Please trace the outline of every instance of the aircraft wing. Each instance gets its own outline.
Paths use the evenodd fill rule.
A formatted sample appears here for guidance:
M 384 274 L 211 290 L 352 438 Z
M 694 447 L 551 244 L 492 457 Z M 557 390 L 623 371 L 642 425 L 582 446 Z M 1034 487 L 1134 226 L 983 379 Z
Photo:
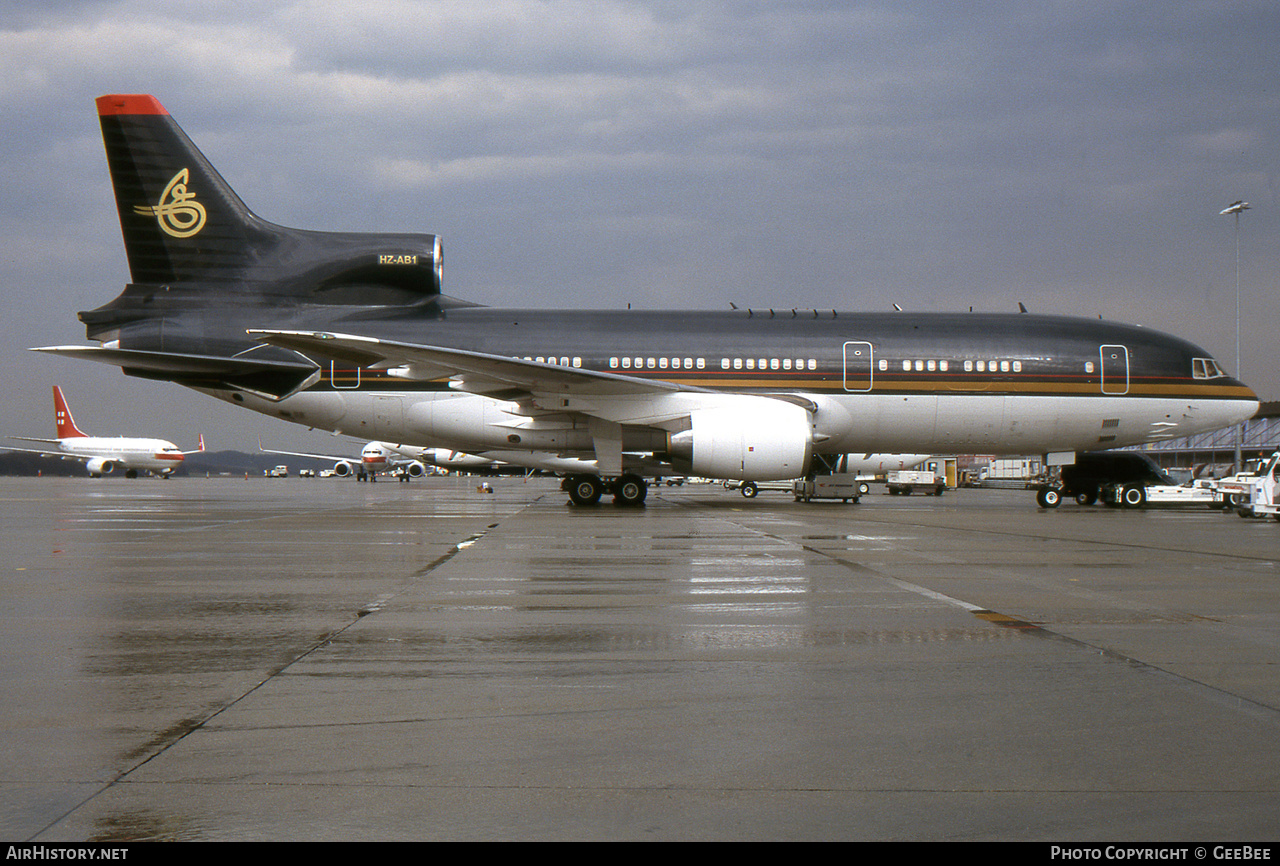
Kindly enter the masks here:
M 385 369 L 390 375 L 413 380 L 448 378 L 456 390 L 522 403 L 527 414 L 550 413 L 579 413 L 616 424 L 646 424 L 659 425 L 687 415 L 702 402 L 696 396 L 719 393 L 708 389 L 666 381 L 551 364 L 472 351 L 383 340 L 369 337 L 323 332 L 252 329 L 248 333 L 260 341 L 311 356 L 320 356 L 361 366 Z
M 259 440 L 259 449 L 261 452 L 280 455 L 327 460 L 331 460 L 337 462 L 360 463 L 361 459 L 359 456 L 353 457 L 349 455 L 336 455 L 296 452 L 264 448 Z
M 311 357 L 317 356 L 387 371 L 387 375 L 414 380 L 449 379 L 451 388 L 518 404 L 519 413 L 533 420 L 539 416 L 576 415 L 586 418 L 600 474 L 609 475 L 623 472 L 622 434 L 623 425 L 644 425 L 675 433 L 689 429 L 693 413 L 740 397 L 709 389 L 667 381 L 552 364 L 459 349 L 396 342 L 355 335 L 322 332 L 249 329 L 248 333 L 257 340 Z M 761 395 L 751 399 L 773 399 L 797 404 L 811 411 L 815 406 L 803 396 L 785 394 Z
M 69 452 L 42 450 L 0 445 L 0 450 L 6 450 L 39 455 L 46 457 L 56 457 L 60 458 L 86 461 L 91 459 L 92 455 L 88 456 Z M 37 442 L 50 440 L 34 439 L 28 439 L 25 437 L 10 437 L 24 441 L 33 441 Z
M 451 377 L 459 390 L 492 395 L 496 392 L 510 390 L 531 393 L 560 390 L 583 394 L 626 395 L 654 394 L 706 390 L 668 382 L 570 367 L 464 350 L 398 342 L 354 335 L 300 331 L 250 330 L 249 334 L 264 342 L 303 353 L 315 354 L 364 367 L 379 367 L 404 378 L 418 380 Z

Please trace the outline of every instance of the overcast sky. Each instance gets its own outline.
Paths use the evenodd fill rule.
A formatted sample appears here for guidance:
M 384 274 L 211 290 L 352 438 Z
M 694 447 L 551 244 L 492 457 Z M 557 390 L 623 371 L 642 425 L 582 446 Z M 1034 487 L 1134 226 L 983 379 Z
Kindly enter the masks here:
M 343 441 L 227 406 L 174 385 L 125 378 L 114 368 L 30 353 L 27 347 L 85 342 L 76 313 L 111 301 L 129 280 L 93 100 L 108 93 L 153 93 L 258 215 L 283 224 L 326 230 L 435 232 L 445 240 L 447 294 L 494 306 L 725 309 L 740 306 L 939 311 L 1028 309 L 1140 323 L 1187 337 L 1235 369 L 1236 226 L 1218 211 L 1240 198 L 1253 204 L 1239 224 L 1243 378 L 1266 399 L 1280 399 L 1276 145 L 1280 137 L 1280 5 L 1271 0 L 1004 2 L 746 2 L 578 0 L 212 2 L 208 0 L 66 2 L 34 0 L 0 10 L 0 282 L 7 297 L 1 330 L 0 435 L 52 436 L 51 384 L 63 385 L 81 428 L 94 435 L 156 435 L 190 448 L 202 432 L 212 448 L 347 448 Z

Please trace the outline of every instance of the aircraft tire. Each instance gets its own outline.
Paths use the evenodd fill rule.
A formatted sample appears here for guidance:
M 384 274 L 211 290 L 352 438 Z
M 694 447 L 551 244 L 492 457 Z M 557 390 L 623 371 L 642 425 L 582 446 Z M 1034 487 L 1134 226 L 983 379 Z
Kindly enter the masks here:
M 594 476 L 584 475 L 571 478 L 567 490 L 573 504 L 583 506 L 597 504 L 603 492 L 603 486 L 600 480 Z
M 1055 488 L 1043 488 L 1037 492 L 1037 501 L 1040 507 L 1048 509 L 1057 508 L 1061 502 L 1061 492 Z
M 647 484 L 643 478 L 635 475 L 623 475 L 617 481 L 614 488 L 614 500 L 616 505 L 625 506 L 642 506 L 647 496 Z

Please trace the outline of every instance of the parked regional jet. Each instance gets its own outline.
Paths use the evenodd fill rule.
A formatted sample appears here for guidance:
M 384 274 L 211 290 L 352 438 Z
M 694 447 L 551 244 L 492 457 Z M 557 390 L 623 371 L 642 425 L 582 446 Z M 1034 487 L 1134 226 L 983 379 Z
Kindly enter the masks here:
M 326 233 L 276 226 L 252 214 L 153 96 L 113 94 L 96 102 L 132 279 L 116 300 L 79 315 L 96 346 L 48 347 L 42 351 L 118 364 L 127 375 L 172 381 L 269 416 L 362 438 L 443 447 L 526 465 L 547 455 L 570 462 L 565 485 L 574 503 L 592 503 L 607 491 L 622 505 L 643 502 L 647 476 L 685 474 L 741 480 L 789 479 L 807 474 L 816 455 L 877 452 L 1043 454 L 1049 464 L 1071 463 L 1074 453 L 1166 439 L 1235 424 L 1256 412 L 1258 398 L 1200 347 L 1146 328 L 1080 318 L 1019 314 L 860 313 L 799 309 L 779 298 L 779 309 L 711 312 L 489 309 L 441 294 L 442 246 L 435 235 Z
M 135 478 L 140 470 L 166 477 L 172 473 L 183 460 L 185 455 L 205 451 L 205 443 L 201 435 L 197 451 L 183 452 L 170 442 L 153 438 L 101 437 L 90 437 L 78 429 L 60 388 L 53 385 L 53 392 L 57 438 L 9 437 L 15 440 L 50 443 L 55 448 L 42 450 L 0 446 L 6 450 L 10 450 L 83 461 L 91 477 L 100 477 L 118 466 L 124 469 L 126 477 Z

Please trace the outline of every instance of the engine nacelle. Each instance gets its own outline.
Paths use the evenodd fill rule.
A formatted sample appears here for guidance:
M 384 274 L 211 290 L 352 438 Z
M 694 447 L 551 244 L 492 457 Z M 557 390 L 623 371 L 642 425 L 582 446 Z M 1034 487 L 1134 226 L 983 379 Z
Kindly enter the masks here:
M 695 411 L 690 416 L 690 429 L 670 436 L 669 452 L 678 468 L 691 474 L 715 478 L 762 481 L 798 478 L 807 473 L 812 458 L 812 440 L 809 413 L 803 407 L 771 398 L 743 395 L 724 405 Z
M 347 477 L 353 474 L 352 463 L 345 461 L 340 461 L 334 465 L 333 470 L 334 475 L 338 477 Z
M 104 474 L 109 474 L 114 469 L 115 464 L 112 460 L 105 458 L 95 458 L 87 461 L 86 466 L 88 473 L 93 477 L 98 477 Z
M 403 470 L 411 477 L 417 478 L 426 475 L 426 468 L 424 464 L 418 461 L 413 461 L 403 466 Z

